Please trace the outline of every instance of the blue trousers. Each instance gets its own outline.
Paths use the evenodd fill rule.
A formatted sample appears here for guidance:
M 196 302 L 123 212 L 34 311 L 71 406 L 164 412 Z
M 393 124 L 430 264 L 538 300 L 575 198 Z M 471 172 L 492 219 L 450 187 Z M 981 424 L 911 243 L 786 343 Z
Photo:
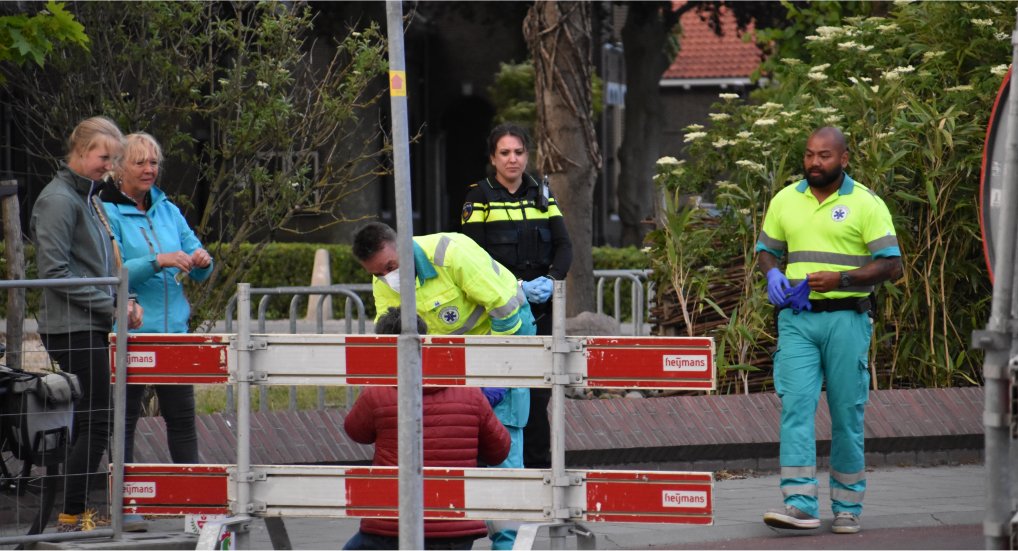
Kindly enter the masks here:
M 864 450 L 864 412 L 869 386 L 868 354 L 872 325 L 868 314 L 849 311 L 816 313 L 783 309 L 778 316 L 778 348 L 774 360 L 774 376 L 775 388 L 782 404 L 780 442 L 781 489 L 785 502 L 814 517 L 819 517 L 815 435 L 815 417 L 822 386 L 825 382 L 832 427 L 830 466 L 832 512 L 861 513 L 866 484 Z

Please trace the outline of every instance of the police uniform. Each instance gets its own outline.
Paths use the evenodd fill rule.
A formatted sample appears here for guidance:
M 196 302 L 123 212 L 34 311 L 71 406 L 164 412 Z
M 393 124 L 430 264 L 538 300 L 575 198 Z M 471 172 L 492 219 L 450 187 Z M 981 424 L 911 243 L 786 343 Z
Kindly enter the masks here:
M 811 311 L 781 310 L 778 315 L 778 349 L 774 357 L 774 387 L 782 402 L 780 446 L 781 487 L 785 502 L 814 517 L 819 517 L 814 421 L 822 385 L 825 381 L 832 426 L 830 485 L 833 512 L 861 513 L 866 484 L 864 453 L 864 411 L 870 382 L 868 355 L 872 324 L 869 314 L 869 296 L 874 290 L 872 286 L 842 287 L 827 293 L 810 292 Z M 891 217 L 885 203 L 870 190 L 845 174 L 841 187 L 819 204 L 805 180 L 780 190 L 770 203 L 756 248 L 782 258 L 787 252 L 786 275 L 792 286 L 802 281 L 809 273 L 821 271 L 840 272 L 859 268 L 879 258 L 893 258 L 901 255 Z
M 528 174 L 524 174 L 522 183 L 515 193 L 511 193 L 494 178 L 487 178 L 469 186 L 462 211 L 462 230 L 521 280 L 528 281 L 544 276 L 557 280 L 565 279 L 572 260 L 572 247 L 561 211 L 546 184 L 540 184 Z M 527 467 L 545 468 L 550 466 L 550 429 L 547 418 L 547 410 L 551 389 L 532 389 L 530 421 L 525 430 L 524 461 Z M 552 301 L 530 305 L 537 322 L 537 334 L 550 336 L 552 321 Z

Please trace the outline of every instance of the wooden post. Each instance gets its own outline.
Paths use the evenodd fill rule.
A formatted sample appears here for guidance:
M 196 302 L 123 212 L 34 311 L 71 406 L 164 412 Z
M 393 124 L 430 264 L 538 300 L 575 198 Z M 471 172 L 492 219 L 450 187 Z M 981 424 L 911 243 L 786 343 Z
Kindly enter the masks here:
M 0 201 L 2 205 L 3 230 L 7 268 L 6 273 L 8 280 L 25 279 L 25 261 L 21 227 L 17 180 L 2 180 L 0 184 Z M 6 315 L 7 322 L 6 335 L 6 365 L 15 369 L 21 369 L 25 306 L 25 288 L 10 288 L 8 292 Z

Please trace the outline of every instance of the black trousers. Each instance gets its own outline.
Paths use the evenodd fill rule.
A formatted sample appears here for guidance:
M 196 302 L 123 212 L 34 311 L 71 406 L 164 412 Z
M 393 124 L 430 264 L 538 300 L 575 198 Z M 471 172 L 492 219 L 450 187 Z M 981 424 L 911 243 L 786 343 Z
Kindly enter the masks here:
M 107 472 L 96 472 L 103 455 L 107 450 L 112 429 L 112 411 L 108 346 L 108 332 L 86 331 L 57 334 L 40 334 L 41 339 L 51 358 L 56 361 L 62 370 L 77 376 L 83 394 L 75 406 L 71 449 L 64 468 L 64 503 L 62 512 L 69 514 L 80 514 L 86 509 L 86 498 L 90 483 L 107 480 Z
M 530 394 L 530 410 L 528 422 L 524 429 L 523 459 L 525 468 L 550 468 L 550 427 L 548 413 L 548 407 L 551 396 L 551 388 L 532 388 Z M 537 335 L 551 335 L 552 329 L 552 304 L 550 300 L 540 304 L 530 303 L 531 308 L 537 324 Z M 551 372 L 551 365 L 546 368 Z
M 169 451 L 174 464 L 190 464 L 199 463 L 198 444 L 195 421 L 195 404 L 194 389 L 192 385 L 152 385 L 158 399 L 160 412 L 166 424 L 166 431 Z M 125 463 L 133 463 L 133 446 L 137 423 L 141 413 L 142 403 L 146 385 L 128 385 L 126 404 Z

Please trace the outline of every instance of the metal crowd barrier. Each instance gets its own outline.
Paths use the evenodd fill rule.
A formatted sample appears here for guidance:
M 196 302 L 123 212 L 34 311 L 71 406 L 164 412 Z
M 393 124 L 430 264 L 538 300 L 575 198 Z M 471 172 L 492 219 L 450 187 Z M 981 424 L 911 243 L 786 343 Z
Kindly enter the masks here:
M 645 334 L 644 324 L 649 317 L 649 310 L 654 296 L 655 284 L 649 278 L 653 270 L 649 269 L 626 269 L 622 270 L 594 270 L 594 275 L 597 280 L 597 314 L 604 314 L 605 284 L 608 279 L 614 280 L 613 289 L 613 317 L 621 326 L 623 322 L 622 295 L 622 283 L 628 281 L 630 284 L 630 321 L 633 325 L 633 336 L 641 336 Z
M 111 503 L 123 503 L 123 466 L 125 431 L 125 419 L 126 383 L 116 384 L 113 390 L 113 431 L 107 451 L 111 467 L 109 475 L 112 481 Z M 0 546 L 15 545 L 30 545 L 37 542 L 50 542 L 109 537 L 116 540 L 122 537 L 122 507 L 112 507 L 111 526 L 88 531 L 59 533 L 44 533 L 9 535 L 0 532 Z M 127 269 L 122 267 L 119 277 L 13 280 L 0 280 L 0 289 L 35 288 L 65 288 L 103 285 L 116 287 L 117 296 L 128 297 L 128 282 Z M 16 476 L 0 484 L 0 494 L 7 503 L 6 496 L 13 493 L 15 519 L 7 519 L 8 512 L 5 506 L 0 506 L 0 526 L 22 531 L 37 521 L 38 517 L 23 525 L 18 517 L 22 511 L 33 509 L 19 500 L 28 493 L 22 489 L 24 485 L 32 484 L 36 477 L 30 473 L 28 481 Z M 122 365 L 126 364 L 127 342 L 127 300 L 118 301 L 116 312 L 117 327 L 116 342 L 121 344 L 117 360 Z M 5 446 L 0 446 L 1 459 L 10 472 L 17 472 L 12 469 L 14 462 L 20 463 Z M 40 509 L 46 494 L 47 479 L 52 471 L 47 467 L 47 475 L 41 478 Z M 25 359 L 24 350 L 8 350 L 20 356 L 23 363 Z M 104 477 L 108 475 L 102 471 L 96 471 L 88 476 Z M 52 510 L 46 516 L 51 520 L 56 517 Z M 6 396 L 0 395 L 0 400 L 10 399 Z M 15 347 L 24 343 L 14 343 Z M 0 443 L 4 439 L 0 433 Z
M 364 302 L 358 293 L 372 293 L 372 284 L 340 284 L 325 286 L 296 286 L 261 288 L 250 288 L 251 296 L 261 296 L 258 305 L 257 332 L 266 333 L 266 318 L 269 300 L 272 296 L 292 295 L 288 311 L 289 333 L 298 335 L 298 311 L 301 297 L 307 296 L 310 302 L 317 294 L 317 304 L 315 324 L 315 334 L 325 334 L 324 307 L 325 299 L 333 295 L 344 296 L 344 329 L 346 334 L 364 334 L 366 330 L 366 323 Z M 227 333 L 233 332 L 233 327 L 237 304 L 237 296 L 235 293 L 228 302 L 225 315 L 225 329 Z M 268 411 L 269 407 L 268 387 L 259 388 L 259 411 Z M 316 404 L 318 409 L 324 409 L 326 405 L 326 387 L 318 386 Z M 232 386 L 226 386 L 226 406 L 228 410 L 235 410 L 235 398 Z M 297 387 L 292 385 L 289 389 L 289 410 L 297 411 Z M 348 386 L 346 390 L 346 401 L 348 408 L 356 394 L 356 388 Z M 356 331 L 354 331 L 354 313 L 356 309 Z
M 460 469 L 426 468 L 415 475 L 430 489 L 421 514 L 424 518 L 517 519 L 531 522 L 521 528 L 516 548 L 530 548 L 539 529 L 548 529 L 552 549 L 563 549 L 566 536 L 576 534 L 583 549 L 594 545 L 594 535 L 579 522 L 626 522 L 706 524 L 713 523 L 713 480 L 710 472 L 583 471 L 565 468 L 565 387 L 620 387 L 712 389 L 716 386 L 714 339 L 683 337 L 566 337 L 563 282 L 556 282 L 554 297 L 557 305 L 552 336 L 515 337 L 422 335 L 422 385 L 548 387 L 553 391 L 550 410 L 552 469 Z M 339 384 L 394 385 L 398 374 L 397 336 L 253 334 L 248 286 L 240 284 L 237 334 L 181 335 L 131 334 L 129 344 L 140 364 L 121 363 L 122 342 L 117 346 L 117 383 L 144 383 L 161 376 L 168 383 L 188 384 L 191 378 L 229 382 L 239 388 L 236 427 L 237 462 L 232 465 L 131 465 L 130 486 L 150 490 L 132 494 L 124 509 L 133 513 L 162 515 L 230 513 L 230 519 L 204 524 L 198 548 L 213 548 L 227 535 L 242 549 L 250 543 L 247 526 L 255 517 L 264 519 L 273 541 L 289 543 L 284 517 L 397 517 L 396 505 L 405 498 L 394 467 L 334 467 L 251 464 L 251 392 L 254 386 Z

